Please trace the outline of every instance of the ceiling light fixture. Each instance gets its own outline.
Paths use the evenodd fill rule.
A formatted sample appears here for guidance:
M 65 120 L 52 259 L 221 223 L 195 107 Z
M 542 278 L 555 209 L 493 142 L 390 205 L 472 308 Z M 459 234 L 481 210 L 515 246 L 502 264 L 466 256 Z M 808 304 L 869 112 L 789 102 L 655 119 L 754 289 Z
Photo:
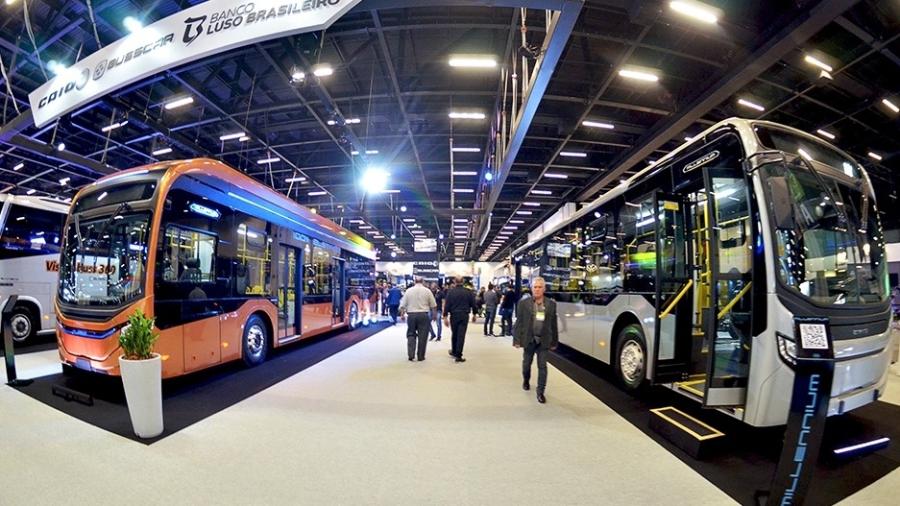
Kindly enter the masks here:
M 509 220 L 509 223 L 514 224 L 523 224 L 526 222 L 523 220 L 516 220 L 513 219 Z
M 164 147 L 152 151 L 151 154 L 154 156 L 158 156 L 170 153 L 174 150 L 170 147 Z
M 308 196 L 322 196 L 327 195 L 327 192 L 325 191 L 310 191 L 309 193 L 308 191 Z
M 567 157 L 580 158 L 585 158 L 587 157 L 587 153 L 582 152 L 562 151 L 559 154 L 559 156 Z
M 360 181 L 360 186 L 365 192 L 374 194 L 383 192 L 386 188 L 390 174 L 382 168 L 376 167 L 369 167 L 364 173 Z
M 294 177 L 286 178 L 284 181 L 287 183 L 301 182 L 305 182 L 308 178 L 300 176 L 296 176 Z
M 407 210 L 407 206 L 403 205 L 401 205 L 400 210 L 402 212 L 406 212 Z
M 476 176 L 479 174 L 475 171 L 454 171 L 451 173 L 455 176 Z
M 886 98 L 882 99 L 882 103 L 891 110 L 895 113 L 900 113 L 900 107 L 899 107 L 890 100 Z
M 226 134 L 222 135 L 219 137 L 220 141 L 226 141 L 235 139 L 239 139 L 247 135 L 246 134 L 245 132 L 241 131 L 242 132 L 238 132 Z
M 63 186 L 67 185 L 71 178 L 69 177 L 64 177 L 59 180 L 59 184 Z
M 583 126 L 595 128 L 610 129 L 614 129 L 614 125 L 610 123 L 606 122 L 596 121 L 590 120 L 586 120 L 582 122 Z
M 117 129 L 128 124 L 128 120 L 124 120 L 126 121 L 112 123 L 101 128 L 101 132 L 105 133 L 115 129 Z
M 468 68 L 491 69 L 496 68 L 498 64 L 494 56 L 486 55 L 452 55 L 448 62 L 451 67 L 462 68 Z
M 746 99 L 745 98 L 738 99 L 738 104 L 754 109 L 761 112 L 765 111 L 765 107 L 761 105 Z
M 818 134 L 831 140 L 833 140 L 837 137 L 833 133 L 826 131 L 822 129 L 818 129 L 817 132 Z
M 546 173 L 545 172 L 544 177 L 552 179 L 568 179 L 568 175 L 564 174 L 556 173 Z
M 709 24 L 716 24 L 719 16 L 716 10 L 705 4 L 699 2 L 688 0 L 671 1 L 669 5 L 672 10 L 702 22 Z
M 486 118 L 485 114 L 480 112 L 469 112 L 457 111 L 453 111 L 448 114 L 451 119 L 459 119 L 482 120 Z
M 260 165 L 275 163 L 282 161 L 281 160 L 281 159 L 277 157 L 271 157 L 269 158 L 261 159 L 256 162 Z
M 477 153 L 481 152 L 481 149 L 477 147 L 453 147 L 451 151 L 455 152 L 466 153 Z
M 537 202 L 526 201 L 521 203 L 523 204 L 521 205 L 533 207 L 537 207 L 541 206 L 541 203 Z
M 186 96 L 188 97 L 179 98 L 168 102 L 164 104 L 163 109 L 170 110 L 194 103 L 194 100 L 192 96 Z
M 619 70 L 618 74 L 622 77 L 647 82 L 659 82 L 659 76 L 654 72 L 648 69 L 647 70 L 634 68 L 625 68 Z
M 126 16 L 122 22 L 123 26 L 130 32 L 133 33 L 138 31 L 142 29 L 143 25 L 141 21 L 132 16 Z
M 20 162 L 14 166 L 12 170 L 15 171 L 17 171 L 23 168 L 24 166 L 24 162 Z
M 533 215 L 533 213 L 532 211 L 528 211 L 520 210 L 515 212 L 517 213 L 515 214 L 520 215 L 529 216 Z
M 28 195 L 33 195 L 38 190 L 33 189 L 29 189 L 26 193 Z
M 60 142 L 57 146 L 57 150 L 60 151 L 65 151 L 66 149 L 66 145 L 64 142 Z
M 537 195 L 552 195 L 552 192 L 547 190 L 540 190 L 535 189 L 531 190 L 531 193 Z
M 804 60 L 805 62 L 820 68 L 824 70 L 829 73 L 833 71 L 833 68 L 820 60 L 810 55 L 805 55 Z
M 869 157 L 878 161 L 882 161 L 883 159 L 884 158 L 880 155 L 876 153 L 872 152 L 868 152 L 868 155 Z
M 454 188 L 452 191 L 455 193 L 474 193 L 474 189 L 464 188 Z
M 313 73 L 316 77 L 325 77 L 333 75 L 334 71 L 333 67 L 329 64 L 325 63 L 326 64 L 317 64 L 312 67 Z
M 241 142 L 246 142 L 250 140 L 250 137 L 245 135 L 238 139 L 240 143 Z

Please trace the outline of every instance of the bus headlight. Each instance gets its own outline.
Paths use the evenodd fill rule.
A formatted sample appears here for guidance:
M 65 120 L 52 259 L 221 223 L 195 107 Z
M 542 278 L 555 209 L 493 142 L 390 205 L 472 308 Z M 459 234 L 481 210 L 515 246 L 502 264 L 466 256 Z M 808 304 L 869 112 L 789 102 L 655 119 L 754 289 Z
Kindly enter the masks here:
M 780 333 L 776 333 L 776 337 L 778 346 L 778 350 L 780 358 L 791 367 L 796 365 L 797 350 L 795 341 Z

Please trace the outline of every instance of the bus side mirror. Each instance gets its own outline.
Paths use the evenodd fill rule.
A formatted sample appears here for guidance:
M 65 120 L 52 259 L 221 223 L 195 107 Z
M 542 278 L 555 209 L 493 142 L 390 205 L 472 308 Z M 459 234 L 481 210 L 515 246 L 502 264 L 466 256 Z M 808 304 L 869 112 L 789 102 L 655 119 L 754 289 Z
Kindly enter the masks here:
M 793 208 L 789 191 L 787 185 L 787 180 L 783 177 L 770 177 L 767 181 L 770 188 L 771 200 L 771 208 L 774 216 L 773 217 L 777 228 L 782 229 L 793 229 Z

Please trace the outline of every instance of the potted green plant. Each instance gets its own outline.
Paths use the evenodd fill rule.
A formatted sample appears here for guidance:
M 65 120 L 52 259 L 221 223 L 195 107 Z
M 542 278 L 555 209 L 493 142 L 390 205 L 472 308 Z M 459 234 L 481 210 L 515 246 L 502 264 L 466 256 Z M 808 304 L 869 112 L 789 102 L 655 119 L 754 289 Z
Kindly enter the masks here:
M 154 330 L 155 319 L 147 317 L 142 311 L 137 310 L 128 318 L 128 323 L 120 332 L 119 343 L 123 353 L 119 358 L 120 370 L 130 416 L 135 434 L 142 438 L 151 438 L 160 435 L 163 431 L 161 380 L 161 356 L 153 351 L 153 347 L 159 336 Z

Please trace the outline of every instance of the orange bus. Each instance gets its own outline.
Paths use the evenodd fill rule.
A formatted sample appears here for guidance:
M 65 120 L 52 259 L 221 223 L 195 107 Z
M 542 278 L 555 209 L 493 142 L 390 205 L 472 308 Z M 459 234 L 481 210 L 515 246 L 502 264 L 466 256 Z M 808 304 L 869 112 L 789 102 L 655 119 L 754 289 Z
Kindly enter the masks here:
M 250 367 L 265 361 L 268 350 L 337 328 L 368 324 L 375 279 L 375 250 L 369 242 L 234 169 L 211 159 L 195 159 L 144 166 L 105 177 L 82 189 L 73 201 L 64 230 L 56 302 L 58 346 L 63 366 L 118 376 L 118 337 L 129 316 L 136 308 L 155 318 L 160 337 L 154 350 L 161 354 L 163 378 L 173 377 L 241 358 Z

